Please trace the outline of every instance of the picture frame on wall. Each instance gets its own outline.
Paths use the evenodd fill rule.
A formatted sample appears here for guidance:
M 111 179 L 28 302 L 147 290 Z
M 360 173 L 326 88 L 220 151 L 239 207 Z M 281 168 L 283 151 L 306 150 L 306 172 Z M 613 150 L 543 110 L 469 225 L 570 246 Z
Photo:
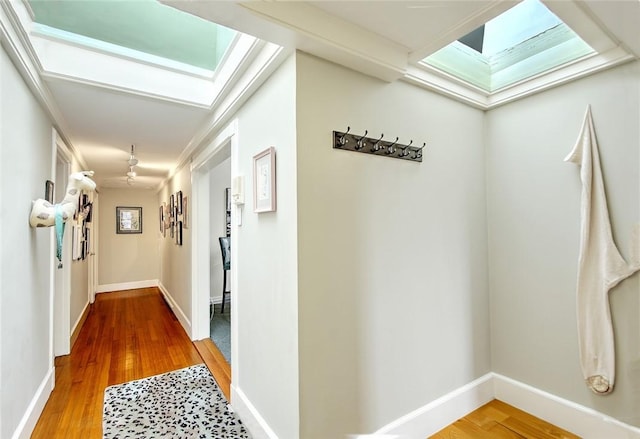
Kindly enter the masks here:
M 271 212 L 276 211 L 276 201 L 277 197 L 276 190 L 276 172 L 275 151 L 275 147 L 270 147 L 253 157 L 253 178 L 254 212 L 258 213 Z
M 183 222 L 181 221 L 177 221 L 176 225 L 175 238 L 175 244 L 181 246 L 182 246 L 183 240 Z
M 183 211 L 183 196 L 182 191 L 178 191 L 176 194 L 176 207 L 177 215 L 182 215 Z
M 159 208 L 159 229 L 160 233 L 163 233 L 164 231 L 164 207 L 161 205 Z
M 183 228 L 188 229 L 189 227 L 189 208 L 188 197 L 184 195 L 183 200 L 183 213 L 182 211 L 183 219 Z
M 116 209 L 116 234 L 142 234 L 142 207 L 132 207 L 118 206 Z

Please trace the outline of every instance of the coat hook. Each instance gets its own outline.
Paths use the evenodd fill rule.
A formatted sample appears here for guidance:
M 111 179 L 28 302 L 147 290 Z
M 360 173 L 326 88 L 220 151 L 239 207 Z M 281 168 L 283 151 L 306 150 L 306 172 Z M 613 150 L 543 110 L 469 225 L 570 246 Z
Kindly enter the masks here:
M 371 152 L 376 152 L 384 148 L 380 143 L 384 135 L 383 133 L 382 133 L 380 138 L 374 143 L 371 149 Z
M 387 148 L 386 154 L 392 154 L 398 149 L 394 147 L 394 146 L 400 138 L 396 137 L 395 141 L 394 141 L 389 145 L 385 148 Z
M 357 140 L 355 149 L 358 150 L 362 149 L 365 145 L 366 143 L 364 140 L 368 132 L 366 129 L 364 135 Z
M 399 154 L 399 157 L 405 157 L 409 155 L 410 153 L 408 150 L 410 146 L 411 146 L 413 141 L 411 140 L 408 145 L 404 146 Z
M 425 149 L 426 143 L 427 142 L 424 142 L 422 147 L 418 148 L 414 153 L 413 157 L 411 158 L 416 159 L 422 158 L 422 151 L 424 147 Z
M 347 130 L 338 140 L 339 144 L 343 146 L 349 141 L 346 139 L 346 135 L 348 134 L 350 130 L 350 125 L 349 127 L 348 125 Z

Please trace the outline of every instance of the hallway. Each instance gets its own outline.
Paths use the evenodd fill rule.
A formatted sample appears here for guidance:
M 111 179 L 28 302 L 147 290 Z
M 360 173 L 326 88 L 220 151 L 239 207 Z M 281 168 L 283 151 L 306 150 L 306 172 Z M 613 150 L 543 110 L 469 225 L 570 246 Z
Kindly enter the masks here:
M 85 439 L 102 437 L 102 418 L 103 392 L 107 386 L 158 374 L 202 363 L 202 359 L 156 288 L 145 288 L 98 295 L 70 355 L 56 358 L 56 385 L 33 432 L 32 438 L 80 438 Z

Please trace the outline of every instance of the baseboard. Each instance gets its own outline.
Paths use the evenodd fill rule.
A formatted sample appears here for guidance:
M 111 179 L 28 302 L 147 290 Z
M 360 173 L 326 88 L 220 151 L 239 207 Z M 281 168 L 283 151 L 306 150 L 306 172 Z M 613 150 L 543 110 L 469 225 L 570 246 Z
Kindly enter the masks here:
M 91 304 L 87 302 L 83 311 L 78 319 L 75 324 L 73 328 L 70 340 L 70 349 L 72 349 L 79 335 L 81 329 L 88 316 Z
M 431 436 L 462 417 L 494 399 L 493 380 L 493 374 L 489 373 L 451 392 L 408 414 L 403 416 L 379 429 L 374 434 L 381 434 L 399 435 L 403 438 L 422 438 Z
M 159 285 L 158 279 L 153 279 L 149 280 L 135 281 L 129 282 L 98 285 L 95 293 L 100 293 L 117 291 L 133 289 L 154 287 Z
M 533 387 L 504 376 L 494 373 L 493 378 L 495 398 L 514 406 L 546 421 L 586 439 L 614 438 L 619 439 L 640 439 L 640 428 L 626 424 L 600 412 Z
M 236 387 L 231 383 L 231 405 L 251 434 L 253 439 L 278 439 L 278 437 L 268 425 L 264 419 L 242 391 Z
M 190 319 L 186 315 L 177 303 L 164 285 L 160 282 L 158 282 L 157 286 L 164 297 L 167 303 L 176 317 L 183 327 L 189 337 L 191 337 L 192 332 L 191 323 Z
M 13 434 L 11 439 L 29 439 L 41 414 L 55 383 L 55 368 L 50 368 L 37 390 L 24 415 Z

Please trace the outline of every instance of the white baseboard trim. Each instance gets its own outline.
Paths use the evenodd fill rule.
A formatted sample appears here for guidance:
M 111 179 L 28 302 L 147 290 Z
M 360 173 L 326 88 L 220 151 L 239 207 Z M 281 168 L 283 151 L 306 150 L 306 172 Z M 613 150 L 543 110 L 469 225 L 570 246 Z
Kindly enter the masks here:
M 149 280 L 135 281 L 129 282 L 98 285 L 95 293 L 100 293 L 117 291 L 133 289 L 154 287 L 159 285 L 158 279 L 153 279 Z
M 55 368 L 50 368 L 38 388 L 26 411 L 12 436 L 12 439 L 29 439 L 48 399 L 55 385 Z
M 183 327 L 189 337 L 191 337 L 192 332 L 192 327 L 191 322 L 184 312 L 177 303 L 164 285 L 160 282 L 158 282 L 157 286 L 164 297 L 167 303 L 176 317 Z
M 267 423 L 243 392 L 232 384 L 231 387 L 231 405 L 242 421 L 245 426 L 249 431 L 253 439 L 278 439 L 278 437 L 269 426 Z
M 414 438 L 422 439 L 436 433 L 452 423 L 490 401 L 494 398 L 493 375 L 489 373 L 407 414 L 377 430 L 374 434 L 385 434 L 400 435 L 403 439 Z
M 494 397 L 579 436 L 588 439 L 614 438 L 619 439 L 640 439 L 640 428 L 631 426 L 590 408 L 565 399 L 504 376 L 493 373 Z

